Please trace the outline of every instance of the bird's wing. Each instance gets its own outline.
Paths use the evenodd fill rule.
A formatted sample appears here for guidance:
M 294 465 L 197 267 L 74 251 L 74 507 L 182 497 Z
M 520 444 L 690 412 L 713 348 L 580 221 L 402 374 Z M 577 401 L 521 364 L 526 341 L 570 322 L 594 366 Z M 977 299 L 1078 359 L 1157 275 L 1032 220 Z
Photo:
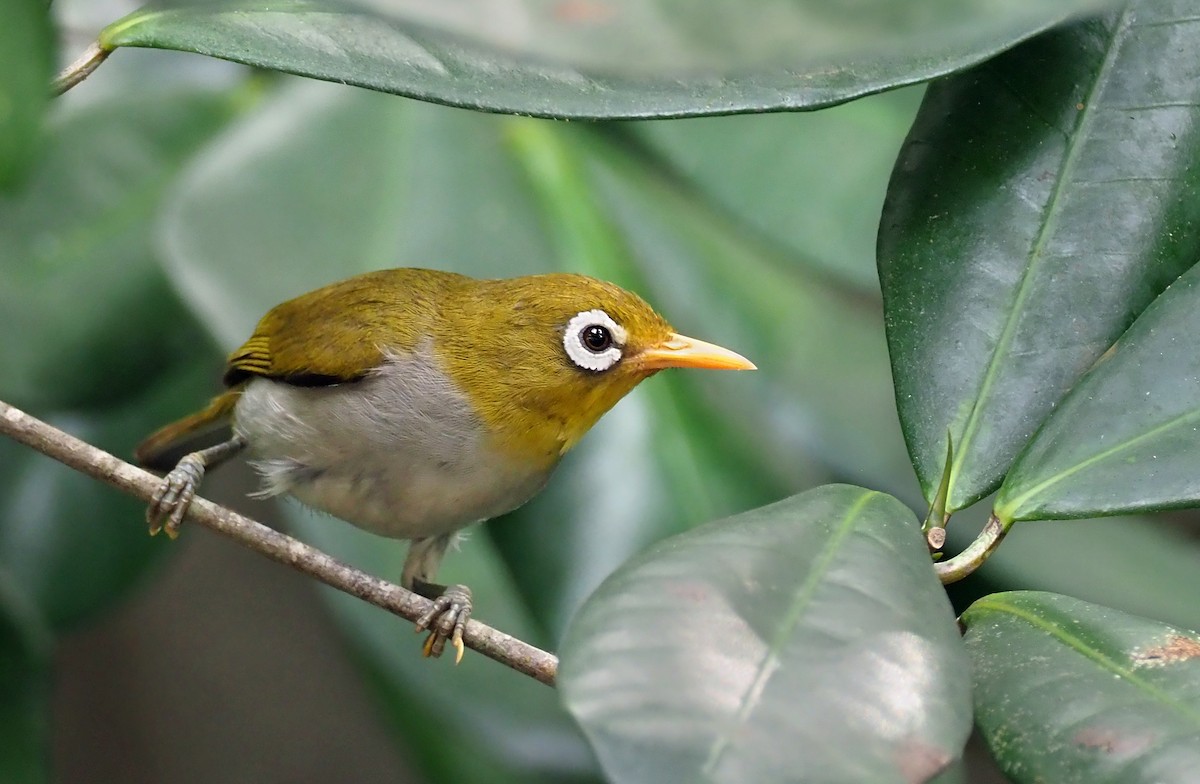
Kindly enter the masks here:
M 437 308 L 443 273 L 432 279 L 427 271 L 391 270 L 357 277 L 319 289 L 282 304 L 271 310 L 259 323 L 251 339 L 229 356 L 224 381 L 233 387 L 256 375 L 302 386 L 325 386 L 358 380 L 385 361 L 385 350 L 413 350 Z M 417 271 L 425 275 L 409 277 Z
M 358 323 L 345 324 L 322 321 L 318 324 L 289 314 L 273 311 L 260 322 L 253 336 L 228 358 L 224 380 L 227 386 L 235 386 L 253 376 L 261 376 L 301 386 L 325 386 L 357 380 L 382 363 L 383 355 L 380 346 L 370 338 L 371 330 Z

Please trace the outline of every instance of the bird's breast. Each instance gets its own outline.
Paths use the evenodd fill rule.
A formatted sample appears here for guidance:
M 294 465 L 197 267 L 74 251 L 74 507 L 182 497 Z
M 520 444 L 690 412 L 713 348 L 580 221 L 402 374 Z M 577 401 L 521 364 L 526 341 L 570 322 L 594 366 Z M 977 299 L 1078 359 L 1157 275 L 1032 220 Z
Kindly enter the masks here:
M 290 494 L 309 505 L 381 535 L 410 539 L 442 534 L 514 510 L 542 488 L 554 466 L 515 458 L 494 439 L 467 399 L 442 372 L 428 345 L 408 354 L 393 354 L 383 366 L 360 381 L 324 387 L 299 387 L 264 378 L 250 380 L 236 407 L 235 428 L 249 445 L 264 480 L 263 495 Z

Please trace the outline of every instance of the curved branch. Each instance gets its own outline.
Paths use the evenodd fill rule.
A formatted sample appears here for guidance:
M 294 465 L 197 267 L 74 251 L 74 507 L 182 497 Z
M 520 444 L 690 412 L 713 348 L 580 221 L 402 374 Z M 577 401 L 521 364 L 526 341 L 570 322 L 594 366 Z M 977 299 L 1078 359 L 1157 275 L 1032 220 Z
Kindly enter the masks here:
M 51 86 L 52 94 L 56 96 L 61 95 L 88 77 L 109 55 L 113 50 L 104 48 L 97 42 L 93 42 L 78 58 L 64 69 L 54 80 Z
M 1004 523 L 993 513 L 977 538 L 964 550 L 950 559 L 935 564 L 934 568 L 942 584 L 949 584 L 963 579 L 971 574 L 983 564 L 999 545 L 1009 530 L 1012 522 Z
M 369 575 L 291 537 L 197 496 L 190 507 L 186 518 L 225 535 L 271 559 L 290 566 L 331 586 L 413 622 L 431 607 L 430 601 L 397 585 Z M 160 485 L 160 478 L 115 457 L 0 401 L 0 433 L 146 502 Z M 554 655 L 472 619 L 465 628 L 464 643 L 482 654 L 548 685 L 554 686 L 558 661 Z

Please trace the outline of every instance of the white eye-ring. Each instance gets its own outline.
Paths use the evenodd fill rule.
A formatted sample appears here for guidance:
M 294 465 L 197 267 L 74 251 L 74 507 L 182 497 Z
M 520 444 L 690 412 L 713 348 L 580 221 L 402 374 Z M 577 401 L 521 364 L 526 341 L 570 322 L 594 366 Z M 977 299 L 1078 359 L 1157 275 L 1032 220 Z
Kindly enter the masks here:
M 621 350 L 627 339 L 627 332 L 602 310 L 595 309 L 578 313 L 568 323 L 564 332 L 563 345 L 570 359 L 579 367 L 586 370 L 597 372 L 608 370 L 620 360 L 622 355 Z

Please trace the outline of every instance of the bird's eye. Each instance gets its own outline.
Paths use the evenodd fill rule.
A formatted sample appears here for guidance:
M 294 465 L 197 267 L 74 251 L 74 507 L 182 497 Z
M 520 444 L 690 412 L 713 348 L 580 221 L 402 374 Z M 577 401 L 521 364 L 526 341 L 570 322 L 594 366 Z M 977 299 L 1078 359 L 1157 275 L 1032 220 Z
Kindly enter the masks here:
M 605 312 L 597 309 L 579 313 L 568 322 L 563 334 L 563 346 L 570 360 L 578 367 L 587 371 L 600 372 L 610 369 L 621 359 L 623 347 L 627 336 L 625 330 L 619 325 Z
M 581 339 L 583 344 L 588 350 L 598 354 L 602 352 L 611 346 L 613 342 L 611 332 L 605 326 L 594 324 L 585 328 L 581 334 Z

